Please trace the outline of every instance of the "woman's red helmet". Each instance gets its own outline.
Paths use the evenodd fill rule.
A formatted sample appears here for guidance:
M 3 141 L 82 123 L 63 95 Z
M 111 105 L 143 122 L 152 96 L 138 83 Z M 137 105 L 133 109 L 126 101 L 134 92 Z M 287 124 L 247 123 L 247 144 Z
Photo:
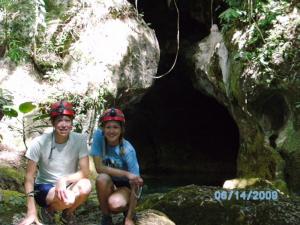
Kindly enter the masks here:
M 52 118 L 54 118 L 58 116 L 64 115 L 72 117 L 76 116 L 75 115 L 75 111 L 73 109 L 73 105 L 69 102 L 61 100 L 61 101 L 56 102 L 51 105 L 50 116 Z
M 121 110 L 114 108 L 110 108 L 106 110 L 105 110 L 101 117 L 100 118 L 100 123 L 101 123 L 109 121 L 118 121 L 124 123 L 125 123 L 125 118 L 124 114 Z

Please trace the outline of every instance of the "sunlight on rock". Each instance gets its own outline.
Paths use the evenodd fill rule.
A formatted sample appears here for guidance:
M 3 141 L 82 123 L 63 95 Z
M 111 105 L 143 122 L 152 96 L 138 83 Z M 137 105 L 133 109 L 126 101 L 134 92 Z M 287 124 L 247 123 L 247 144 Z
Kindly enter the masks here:
M 117 93 L 122 93 L 126 90 L 132 90 L 131 95 L 135 97 L 134 90 L 142 91 L 150 87 L 153 82 L 153 78 L 157 72 L 160 53 L 159 45 L 154 32 L 137 13 L 130 3 L 122 0 L 106 1 L 84 1 L 73 1 L 65 9 L 69 19 L 65 21 L 58 17 L 50 19 L 46 28 L 45 47 L 41 52 L 37 52 L 35 64 L 27 63 L 14 64 L 5 59 L 0 59 L 0 87 L 14 94 L 13 104 L 17 106 L 21 103 L 29 101 L 36 103 L 43 103 L 56 96 L 62 95 L 62 93 L 70 93 L 97 99 L 100 92 L 116 97 Z M 10 126 L 20 130 L 21 123 L 14 119 L 8 120 L 0 126 L 3 133 L 3 144 L 10 143 L 15 147 L 22 145 L 21 136 L 16 131 L 12 132 Z M 58 45 L 61 49 L 59 53 L 53 51 L 54 45 Z M 21 116 L 17 119 L 22 120 Z M 52 43 L 55 38 L 55 44 Z
M 223 188 L 230 189 L 241 188 L 245 188 L 253 186 L 264 185 L 268 186 L 271 185 L 272 185 L 272 183 L 266 180 L 263 180 L 259 178 L 251 178 L 245 179 L 247 178 L 241 178 L 243 179 L 238 179 L 226 180 L 223 185 Z
M 228 95 L 229 91 L 229 70 L 228 51 L 223 40 L 223 37 L 216 24 L 213 24 L 210 31 L 211 31 L 210 35 L 198 44 L 198 49 L 195 55 L 194 55 L 196 67 L 196 71 L 201 71 L 205 72 L 208 76 L 207 76 L 213 84 L 218 79 L 216 74 L 212 74 L 210 71 L 212 66 L 213 57 L 215 54 L 218 58 L 218 66 L 221 70 L 222 76 L 222 82 L 224 83 L 227 95 Z M 205 89 L 209 93 L 207 86 L 202 83 L 203 81 L 199 78 L 201 75 L 200 73 L 196 79 L 200 79 L 198 85 Z

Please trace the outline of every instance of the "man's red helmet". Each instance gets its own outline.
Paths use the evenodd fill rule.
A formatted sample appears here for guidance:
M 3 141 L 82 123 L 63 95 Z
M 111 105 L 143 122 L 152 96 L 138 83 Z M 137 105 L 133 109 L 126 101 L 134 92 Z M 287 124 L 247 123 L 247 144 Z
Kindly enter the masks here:
M 114 108 L 110 108 L 106 110 L 105 110 L 101 117 L 100 118 L 100 123 L 101 123 L 109 121 L 118 121 L 124 123 L 125 123 L 125 118 L 124 114 L 121 110 Z
M 64 115 L 72 117 L 74 117 L 75 113 L 74 109 L 73 111 L 73 106 L 70 102 L 64 101 L 63 100 L 52 104 L 51 106 L 50 115 L 51 118 L 54 118 L 58 116 Z

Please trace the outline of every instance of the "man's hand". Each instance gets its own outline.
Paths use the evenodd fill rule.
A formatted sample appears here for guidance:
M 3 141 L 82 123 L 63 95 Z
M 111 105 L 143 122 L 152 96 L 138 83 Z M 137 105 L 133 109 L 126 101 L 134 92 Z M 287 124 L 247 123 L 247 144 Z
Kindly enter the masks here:
M 62 178 L 63 179 L 59 179 L 56 184 L 55 188 L 55 192 L 59 200 L 64 201 L 62 202 L 67 202 L 68 197 L 67 199 L 66 186 L 66 181 Z
M 38 219 L 36 214 L 27 214 L 27 216 L 17 225 L 29 225 L 33 223 L 34 222 L 36 222 L 34 223 L 38 225 L 42 225 L 44 224 L 40 223 Z

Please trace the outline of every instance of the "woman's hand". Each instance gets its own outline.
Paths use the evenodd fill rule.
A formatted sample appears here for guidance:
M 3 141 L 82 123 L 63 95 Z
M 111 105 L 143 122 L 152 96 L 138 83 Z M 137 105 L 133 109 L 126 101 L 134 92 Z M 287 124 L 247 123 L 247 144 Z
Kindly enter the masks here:
M 29 225 L 33 223 L 34 222 L 36 222 L 34 223 L 38 225 L 42 225 L 44 224 L 40 223 L 36 214 L 37 213 L 32 213 L 34 214 L 27 214 L 27 216 L 17 225 Z
M 138 187 L 144 186 L 143 185 L 143 179 L 139 176 L 134 175 L 136 174 L 129 173 L 128 177 L 129 181 L 129 183 Z
M 126 217 L 125 220 L 125 221 L 124 225 L 134 225 L 134 223 L 132 219 Z

